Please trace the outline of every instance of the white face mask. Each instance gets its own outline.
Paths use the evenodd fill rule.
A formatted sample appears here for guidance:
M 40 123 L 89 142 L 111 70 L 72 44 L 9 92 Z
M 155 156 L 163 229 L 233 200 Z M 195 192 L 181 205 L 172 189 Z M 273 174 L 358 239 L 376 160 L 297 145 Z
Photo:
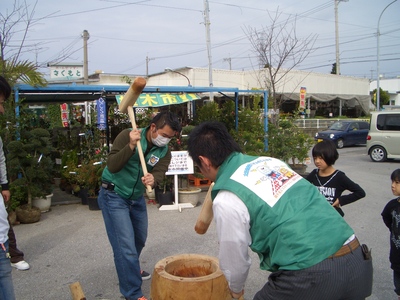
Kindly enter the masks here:
M 157 134 L 157 137 L 155 138 L 151 137 L 152 142 L 154 145 L 158 147 L 162 147 L 167 145 L 171 139 Z

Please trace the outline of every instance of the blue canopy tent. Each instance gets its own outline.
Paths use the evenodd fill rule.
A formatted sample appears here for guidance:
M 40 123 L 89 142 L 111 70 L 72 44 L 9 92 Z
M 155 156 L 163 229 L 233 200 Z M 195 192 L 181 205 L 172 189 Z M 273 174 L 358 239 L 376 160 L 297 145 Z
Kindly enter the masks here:
M 22 97 L 25 103 L 63 103 L 83 101 L 94 101 L 101 97 L 107 101 L 116 101 L 116 96 L 126 93 L 129 87 L 128 85 L 78 85 L 74 83 L 72 84 L 52 84 L 45 87 L 35 87 L 24 84 L 18 84 L 14 86 L 15 98 L 15 102 L 18 103 Z M 141 94 L 161 93 L 170 94 L 188 93 L 188 95 L 206 93 L 216 93 L 232 98 L 226 94 L 233 94 L 235 103 L 235 127 L 238 128 L 238 112 L 239 94 L 262 94 L 264 98 L 264 107 L 267 108 L 268 92 L 264 90 L 240 90 L 236 88 L 212 87 L 173 86 L 146 86 Z M 264 109 L 264 130 L 265 134 L 264 145 L 266 152 L 268 149 L 268 126 L 267 109 Z M 161 101 L 166 101 L 161 105 L 171 105 L 178 104 L 175 97 L 161 97 Z M 153 101 L 147 101 L 145 105 L 141 105 L 141 107 L 154 107 Z M 195 97 L 185 97 L 186 101 L 190 101 L 199 99 Z M 19 115 L 19 106 L 15 114 Z

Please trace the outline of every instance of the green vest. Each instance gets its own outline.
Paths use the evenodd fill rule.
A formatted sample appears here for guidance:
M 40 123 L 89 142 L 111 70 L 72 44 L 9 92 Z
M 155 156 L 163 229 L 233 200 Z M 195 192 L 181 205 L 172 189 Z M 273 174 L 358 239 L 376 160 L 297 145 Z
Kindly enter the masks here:
M 250 233 L 252 240 L 251 249 L 259 255 L 261 269 L 272 271 L 283 270 L 298 270 L 312 266 L 322 261 L 337 251 L 353 233 L 352 229 L 318 191 L 316 187 L 293 171 L 283 162 L 274 158 L 249 156 L 239 153 L 232 153 L 219 168 L 212 194 L 213 200 L 220 190 L 227 190 L 238 196 L 247 207 L 250 217 Z
M 102 174 L 102 180 L 108 182 L 115 184 L 114 190 L 120 197 L 127 199 L 137 199 L 143 195 L 145 191 L 145 187 L 140 179 L 143 175 L 143 171 L 141 167 L 140 158 L 137 150 L 135 152 L 124 167 L 119 172 L 113 173 L 110 172 L 106 166 Z M 168 145 L 161 147 L 153 146 L 150 151 L 146 154 L 145 159 L 147 169 L 150 173 L 157 161 L 168 153 Z M 146 136 L 147 129 L 143 129 L 141 133 L 141 139 L 140 141 L 144 154 L 148 146 Z

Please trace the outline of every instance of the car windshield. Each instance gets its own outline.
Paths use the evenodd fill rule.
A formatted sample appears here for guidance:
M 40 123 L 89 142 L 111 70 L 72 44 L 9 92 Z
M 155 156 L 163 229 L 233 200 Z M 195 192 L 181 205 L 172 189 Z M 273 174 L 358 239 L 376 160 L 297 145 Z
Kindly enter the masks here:
M 343 131 L 347 129 L 348 123 L 338 122 L 336 122 L 332 124 L 329 128 L 331 130 Z

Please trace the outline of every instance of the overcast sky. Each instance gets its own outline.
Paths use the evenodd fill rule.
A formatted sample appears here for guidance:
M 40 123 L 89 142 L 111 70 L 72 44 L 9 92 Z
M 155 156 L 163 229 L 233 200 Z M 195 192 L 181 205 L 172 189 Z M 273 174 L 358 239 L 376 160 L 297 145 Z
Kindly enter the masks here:
M 145 75 L 147 65 L 149 74 L 163 72 L 165 68 L 198 67 L 208 67 L 208 60 L 203 0 L 70 0 L 66 1 L 44 0 L 37 0 L 34 16 L 35 21 L 28 34 L 25 44 L 31 46 L 30 51 L 23 54 L 23 58 L 35 61 L 43 67 L 52 62 L 59 62 L 60 58 L 69 63 L 83 63 L 83 46 L 82 31 L 87 30 L 90 35 L 88 46 L 89 74 L 99 69 L 107 73 Z M 246 34 L 246 28 L 267 28 L 272 23 L 268 15 L 274 15 L 278 10 L 281 14 L 280 21 L 297 15 L 296 28 L 298 38 L 304 38 L 312 34 L 317 34 L 314 50 L 298 69 L 329 74 L 336 59 L 335 40 L 335 19 L 334 0 L 279 0 L 219 0 L 209 1 L 210 31 L 212 67 L 218 69 L 249 70 L 258 68 L 257 58 Z M 344 75 L 376 79 L 377 61 L 377 40 L 378 18 L 384 9 L 392 0 L 351 0 L 347 2 L 341 1 L 338 6 L 340 53 L 340 72 Z M 400 0 L 387 7 L 382 16 L 379 24 L 380 34 L 380 73 L 387 77 L 400 76 Z M 2 0 L 0 10 L 4 16 L 9 11 L 15 0 Z M 16 45 L 20 40 L 20 36 L 15 32 L 11 45 Z M 36 1 L 28 0 L 31 10 Z M 43 68 L 44 73 L 49 71 Z

